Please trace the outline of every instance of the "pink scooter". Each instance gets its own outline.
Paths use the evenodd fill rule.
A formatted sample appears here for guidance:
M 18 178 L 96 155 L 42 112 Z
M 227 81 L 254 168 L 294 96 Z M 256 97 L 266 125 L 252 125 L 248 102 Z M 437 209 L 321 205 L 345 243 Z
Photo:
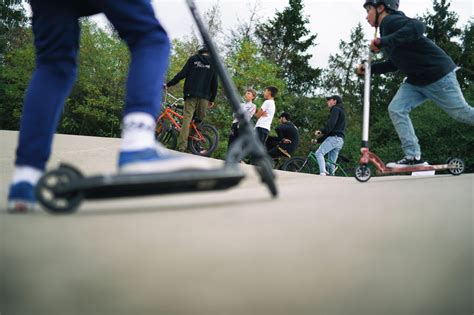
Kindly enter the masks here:
M 368 147 L 369 129 L 370 103 L 370 91 L 371 69 L 371 63 L 372 55 L 370 51 L 369 52 L 368 58 L 365 64 L 364 89 L 363 120 L 362 144 L 361 153 L 359 164 L 355 170 L 355 178 L 361 182 L 367 182 L 371 177 L 371 168 L 367 167 L 370 162 L 375 166 L 377 173 L 382 174 L 392 174 L 425 171 L 448 170 L 453 175 L 459 175 L 464 172 L 465 166 L 464 161 L 459 158 L 449 158 L 445 164 L 433 165 L 422 165 L 406 167 L 396 168 L 387 167 L 381 159 L 377 155 L 370 151 Z

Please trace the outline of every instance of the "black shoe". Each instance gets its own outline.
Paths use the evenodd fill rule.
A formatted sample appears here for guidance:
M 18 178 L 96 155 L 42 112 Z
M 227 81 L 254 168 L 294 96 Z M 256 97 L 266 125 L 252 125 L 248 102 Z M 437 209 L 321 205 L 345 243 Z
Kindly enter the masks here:
M 422 158 L 418 159 L 414 157 L 409 157 L 405 156 L 404 158 L 396 162 L 391 162 L 386 165 L 387 167 L 392 168 L 402 168 L 407 167 L 420 166 L 427 165 L 429 164 L 425 162 L 421 159 Z

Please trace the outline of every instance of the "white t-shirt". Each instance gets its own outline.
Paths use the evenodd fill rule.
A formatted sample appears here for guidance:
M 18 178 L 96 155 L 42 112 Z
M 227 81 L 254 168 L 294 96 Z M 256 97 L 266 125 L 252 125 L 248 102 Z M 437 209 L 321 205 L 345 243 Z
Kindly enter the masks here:
M 275 112 L 275 104 L 274 100 L 265 100 L 263 104 L 262 105 L 261 109 L 267 113 L 267 116 L 262 116 L 258 119 L 256 124 L 255 127 L 258 127 L 263 128 L 269 130 L 271 129 L 271 125 Z
M 241 105 L 246 114 L 246 118 L 248 122 L 251 118 L 252 118 L 256 111 L 256 105 L 251 102 L 246 102 L 248 103 L 242 103 Z M 235 116 L 235 113 L 234 115 L 234 119 L 232 123 L 234 123 L 238 122 L 238 120 Z

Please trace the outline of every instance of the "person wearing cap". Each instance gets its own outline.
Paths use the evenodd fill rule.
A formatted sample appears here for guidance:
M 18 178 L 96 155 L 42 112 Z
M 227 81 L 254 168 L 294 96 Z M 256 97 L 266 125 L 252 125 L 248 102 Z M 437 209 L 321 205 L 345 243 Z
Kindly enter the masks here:
M 324 157 L 327 153 L 329 161 L 336 163 L 340 151 L 344 144 L 346 121 L 346 117 L 341 96 L 333 95 L 326 98 L 328 107 L 330 111 L 329 117 L 324 128 L 316 130 L 315 134 L 318 139 L 318 142 L 322 142 L 318 149 L 315 152 L 321 176 L 334 175 L 335 169 L 334 164 L 330 163 L 326 164 Z
M 279 125 L 275 129 L 277 136 L 270 136 L 267 138 L 266 145 L 268 154 L 273 158 L 276 158 L 284 156 L 291 158 L 291 154 L 297 149 L 299 142 L 299 134 L 298 129 L 291 120 L 291 115 L 287 112 L 283 112 L 279 117 Z
M 214 106 L 214 101 L 217 94 L 218 82 L 217 76 L 214 65 L 212 63 L 207 46 L 202 46 L 195 55 L 191 56 L 183 67 L 166 85 L 167 88 L 176 84 L 183 79 L 185 79 L 183 91 L 183 95 L 185 102 L 181 130 L 178 139 L 178 145 L 177 149 L 182 152 L 186 151 L 189 133 L 189 126 L 194 116 L 196 121 L 199 122 L 203 120 L 206 113 L 206 109 Z
M 401 141 L 403 151 L 405 156 L 397 162 L 388 163 L 387 167 L 405 167 L 425 164 L 421 156 L 421 149 L 409 115 L 410 111 L 427 100 L 432 100 L 451 117 L 458 121 L 474 125 L 474 108 L 469 105 L 464 98 L 455 74 L 457 67 L 451 58 L 439 47 L 424 35 L 425 27 L 419 20 L 406 17 L 403 12 L 399 11 L 399 0 L 366 0 L 363 5 L 367 12 L 367 20 L 370 25 L 376 28 L 380 26 L 380 37 L 372 40 L 369 46 L 373 52 L 383 51 L 387 58 L 386 61 L 376 63 L 371 66 L 372 74 L 382 74 L 399 70 L 407 77 L 388 106 L 389 115 Z M 358 65 L 356 72 L 360 75 L 364 75 L 364 65 Z

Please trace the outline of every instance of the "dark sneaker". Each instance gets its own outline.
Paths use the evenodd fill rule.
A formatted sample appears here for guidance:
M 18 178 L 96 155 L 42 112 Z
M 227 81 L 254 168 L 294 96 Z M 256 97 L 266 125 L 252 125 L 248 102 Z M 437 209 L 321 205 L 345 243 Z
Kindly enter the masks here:
M 190 155 L 172 155 L 159 147 L 156 149 L 153 148 L 135 151 L 126 151 L 120 152 L 118 165 L 120 172 L 129 173 L 163 173 L 184 170 L 199 170 L 212 169 L 213 167 L 211 163 L 206 159 Z
M 35 194 L 35 187 L 31 183 L 22 181 L 11 185 L 8 196 L 8 200 L 7 211 L 11 213 L 25 213 L 33 211 L 35 208 L 36 199 Z
M 417 159 L 414 157 L 404 157 L 404 158 L 396 162 L 391 162 L 386 165 L 387 167 L 392 168 L 400 168 L 418 166 L 422 166 L 427 165 L 429 164 L 425 162 L 420 158 L 421 159 Z

